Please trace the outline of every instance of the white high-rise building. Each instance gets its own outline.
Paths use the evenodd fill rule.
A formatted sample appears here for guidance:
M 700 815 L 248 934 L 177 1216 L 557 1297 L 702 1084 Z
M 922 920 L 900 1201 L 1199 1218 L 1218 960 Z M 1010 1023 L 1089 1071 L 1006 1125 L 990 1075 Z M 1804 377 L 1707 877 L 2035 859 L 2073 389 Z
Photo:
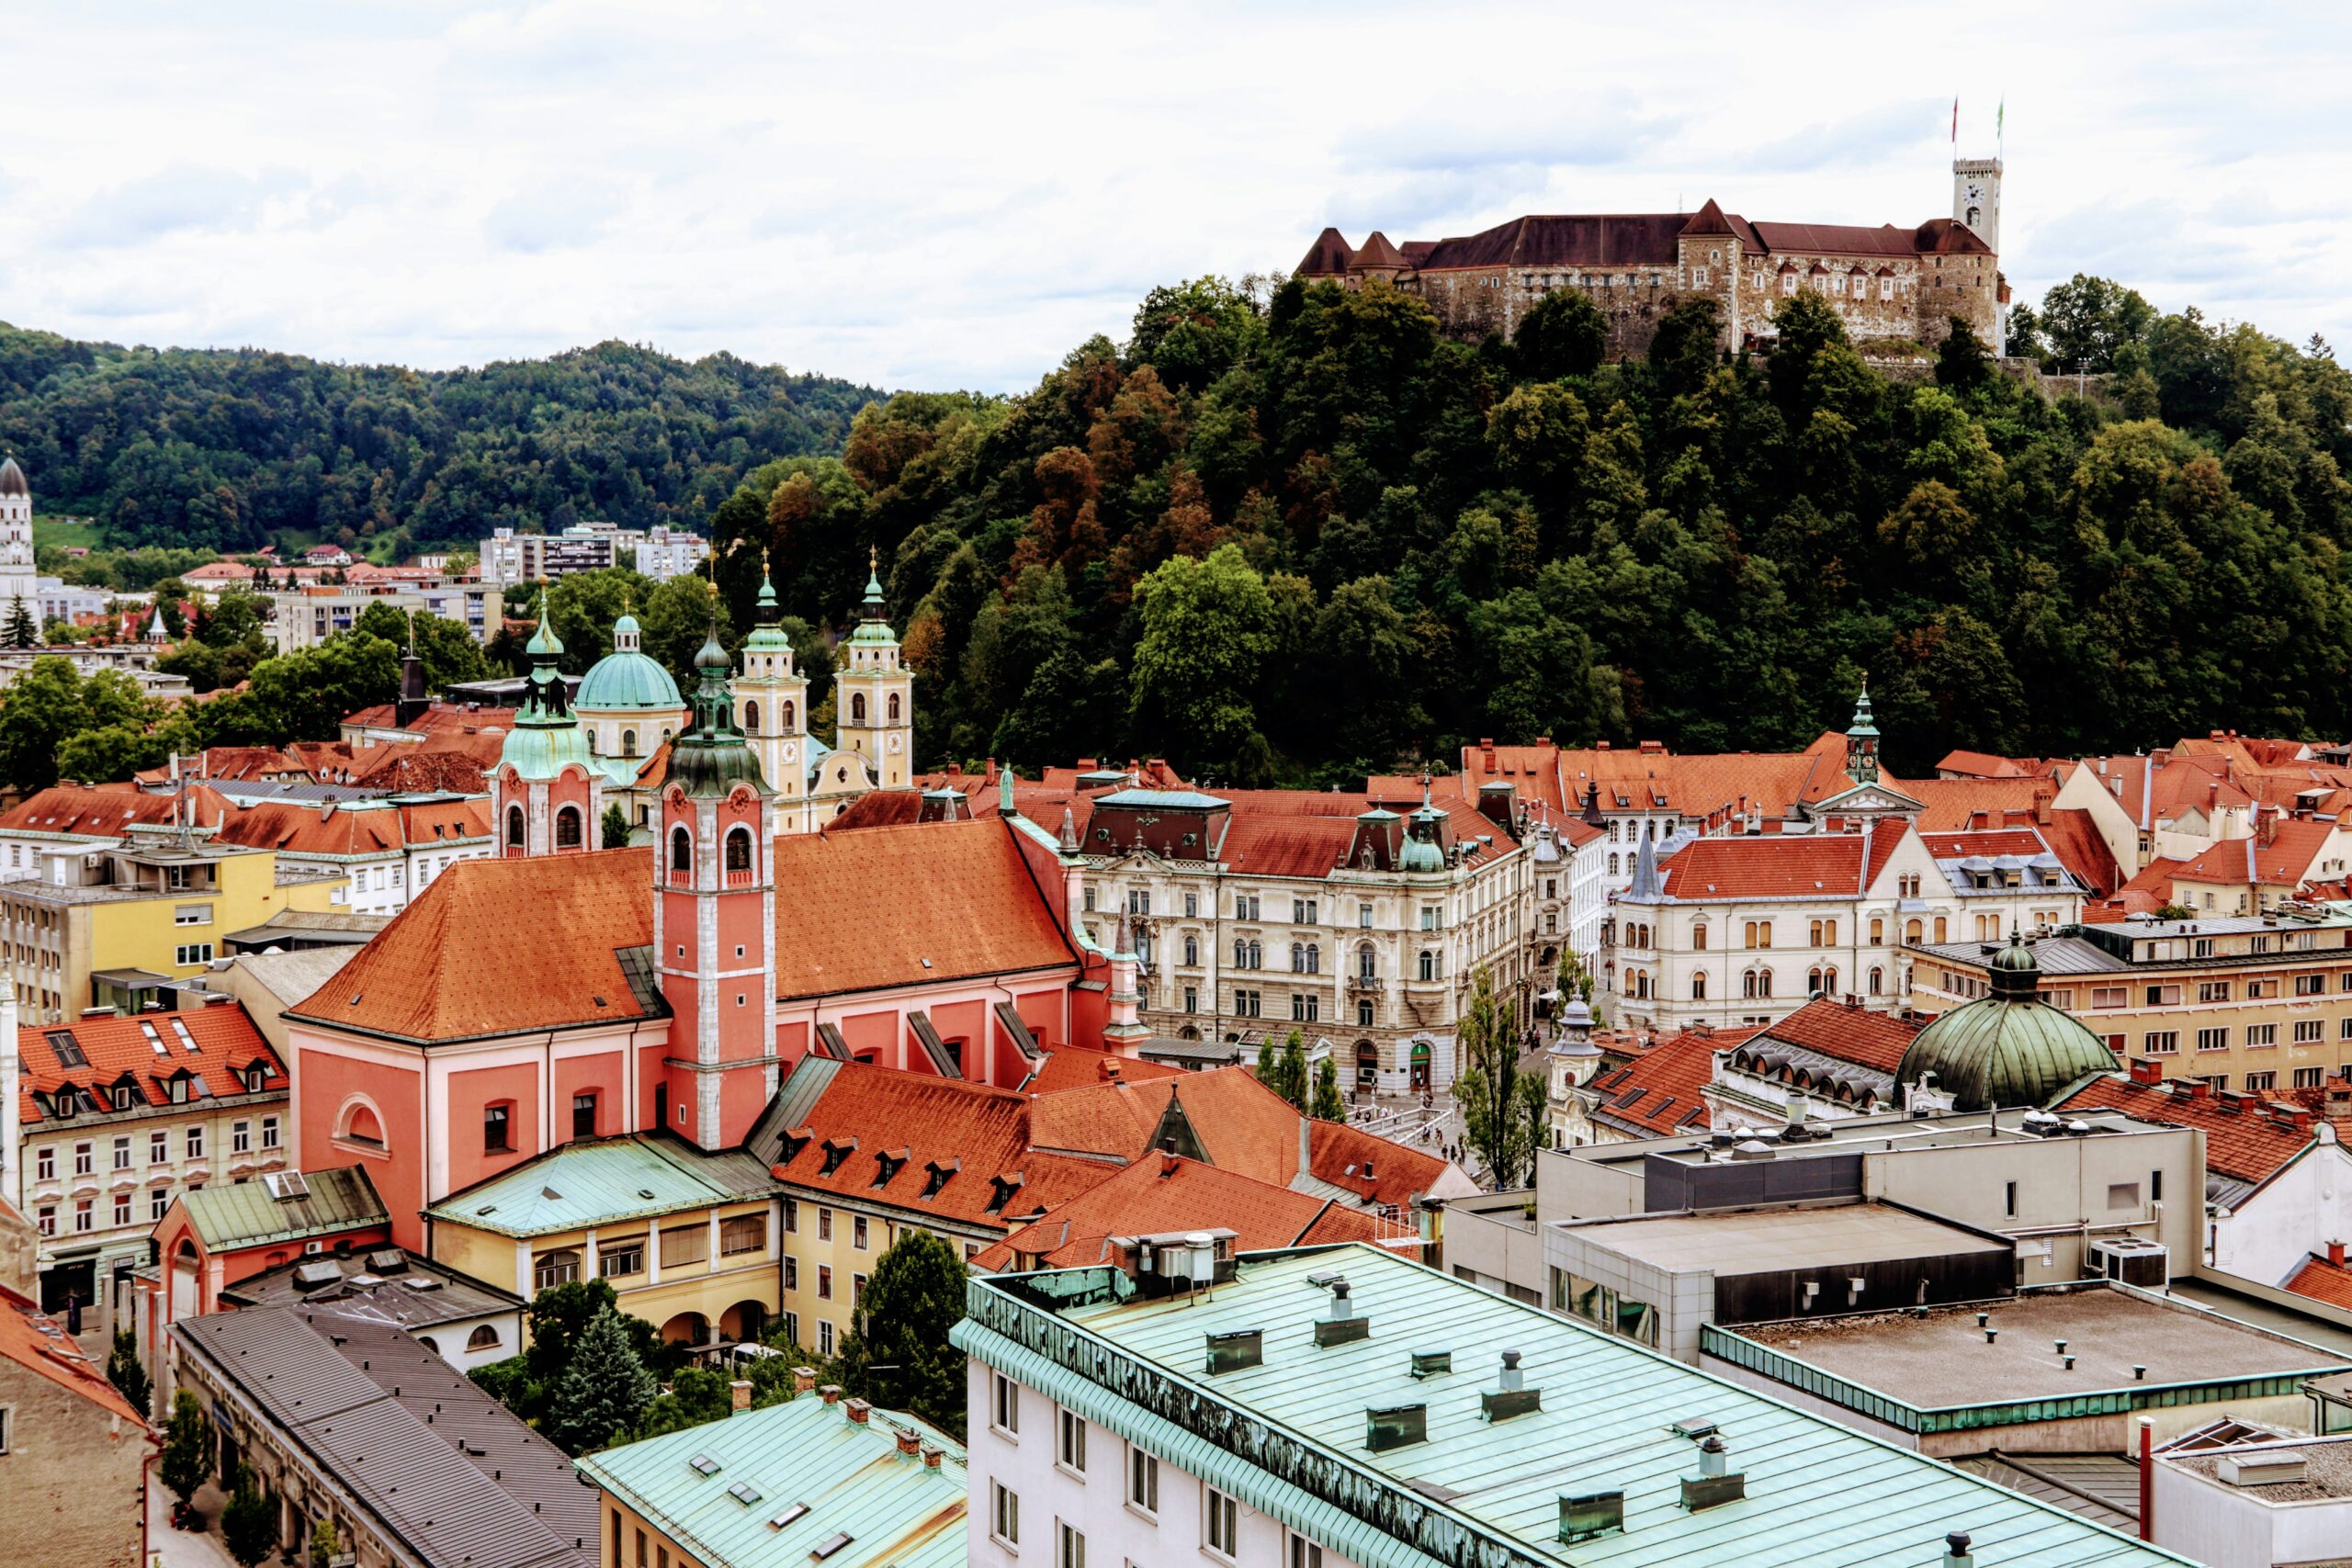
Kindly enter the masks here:
M 32 503 L 28 484 L 23 471 L 12 457 L 0 461 L 0 616 L 10 615 L 16 603 L 21 599 L 36 619 L 40 615 L 40 591 L 36 581 L 34 549 L 32 540 Z

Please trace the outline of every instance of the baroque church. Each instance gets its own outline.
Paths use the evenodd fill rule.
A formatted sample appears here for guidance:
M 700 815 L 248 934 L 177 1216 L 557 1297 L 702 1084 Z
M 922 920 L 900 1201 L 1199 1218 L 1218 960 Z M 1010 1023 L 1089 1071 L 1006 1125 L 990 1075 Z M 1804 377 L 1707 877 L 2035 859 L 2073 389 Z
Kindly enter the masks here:
M 642 627 L 628 614 L 616 622 L 611 652 L 594 663 L 570 695 L 556 666 L 564 649 L 547 617 L 543 598 L 537 628 L 528 645 L 534 672 L 492 780 L 502 853 L 510 856 L 573 852 L 596 847 L 605 807 L 619 805 L 636 842 L 650 842 L 662 789 L 675 766 L 677 744 L 690 719 L 689 707 L 666 669 L 641 649 Z M 877 570 L 872 562 L 858 624 L 841 643 L 836 682 L 837 744 L 829 745 L 808 731 L 807 678 L 799 673 L 772 583 L 763 577 L 755 624 L 741 652 L 730 715 L 774 798 L 777 833 L 816 832 L 870 790 L 907 787 L 911 775 L 912 685 L 887 613 Z

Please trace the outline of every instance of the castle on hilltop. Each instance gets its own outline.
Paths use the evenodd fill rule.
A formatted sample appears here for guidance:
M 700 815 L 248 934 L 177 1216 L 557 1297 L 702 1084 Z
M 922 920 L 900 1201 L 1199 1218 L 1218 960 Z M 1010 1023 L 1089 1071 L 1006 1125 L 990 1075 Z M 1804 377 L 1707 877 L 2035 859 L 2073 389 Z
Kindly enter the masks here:
M 1376 231 L 1355 248 L 1334 228 L 1325 228 L 1295 271 L 1298 276 L 1351 287 L 1380 277 L 1428 302 L 1448 333 L 1473 340 L 1492 333 L 1510 337 L 1525 313 L 1555 289 L 1577 289 L 1599 307 L 1610 326 L 1610 355 L 1645 354 L 1659 318 L 1682 300 L 1702 297 L 1716 300 L 1726 348 L 1770 343 L 1779 302 L 1808 291 L 1828 299 L 1857 343 L 1894 340 L 1933 344 L 1948 333 L 1952 317 L 1965 321 L 1996 354 L 2003 352 L 2008 289 L 1997 264 L 2001 160 L 1954 160 L 1951 215 L 1908 227 L 1749 221 L 1710 199 L 1695 213 L 1523 216 L 1470 236 L 1395 243 Z

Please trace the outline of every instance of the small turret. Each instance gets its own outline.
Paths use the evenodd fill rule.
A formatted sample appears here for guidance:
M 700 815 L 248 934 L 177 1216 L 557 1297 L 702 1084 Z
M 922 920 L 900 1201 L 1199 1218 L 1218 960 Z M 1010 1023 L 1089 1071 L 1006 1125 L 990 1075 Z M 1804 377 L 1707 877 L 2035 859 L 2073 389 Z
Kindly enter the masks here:
M 1858 784 L 1876 784 L 1879 779 L 1878 751 L 1880 733 L 1874 723 L 1865 678 L 1853 718 L 1847 734 L 1847 774 Z

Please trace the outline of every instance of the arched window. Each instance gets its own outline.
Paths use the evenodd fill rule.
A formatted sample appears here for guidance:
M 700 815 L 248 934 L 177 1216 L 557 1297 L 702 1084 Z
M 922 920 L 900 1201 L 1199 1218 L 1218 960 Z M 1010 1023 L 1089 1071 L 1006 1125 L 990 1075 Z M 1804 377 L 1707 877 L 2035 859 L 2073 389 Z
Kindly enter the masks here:
M 793 731 L 796 722 L 796 705 L 788 700 L 780 705 L 780 728 L 786 732 Z
M 1432 981 L 1437 978 L 1437 955 L 1434 951 L 1426 949 L 1419 951 L 1418 966 L 1419 978 L 1423 981 Z
M 385 1147 L 383 1126 L 374 1109 L 365 1102 L 354 1101 L 345 1107 L 334 1136 L 339 1140 L 375 1148 Z
M 863 693 L 853 694 L 851 701 L 851 726 L 861 728 L 866 726 L 866 701 Z
M 1770 970 L 1758 970 L 1758 993 L 1759 998 L 1770 998 L 1772 993 L 1772 976 Z
M 582 844 L 582 815 L 577 807 L 568 805 L 559 809 L 555 821 L 555 844 L 558 849 L 579 849 Z
M 1305 945 L 1299 942 L 1292 942 L 1290 949 L 1291 969 L 1293 973 L 1305 973 Z
M 1308 943 L 1306 949 L 1306 973 L 1312 975 L 1319 974 L 1319 944 Z
M 1260 942 L 1252 938 L 1248 943 L 1248 957 L 1247 967 L 1254 970 L 1262 968 L 1262 949 Z
M 887 714 L 888 723 L 895 726 L 901 721 L 901 698 L 899 694 L 894 692 L 888 695 Z
M 506 818 L 506 842 L 509 848 L 522 848 L 525 843 L 525 812 L 519 805 L 509 806 Z
M 1939 944 L 1948 942 L 1948 922 L 1946 917 L 1939 916 L 1934 918 L 1934 942 Z
M 501 1343 L 499 1332 L 494 1325 L 484 1324 L 476 1326 L 469 1335 L 466 1348 L 469 1351 L 497 1348 Z
M 1194 966 L 1199 964 L 1198 939 L 1196 935 L 1189 933 L 1183 938 L 1183 963 L 1188 966 Z
M 1703 919 L 1694 923 L 1692 930 L 1692 946 L 1694 951 L 1706 951 L 1708 943 L 1708 927 Z
M 1836 966 L 1832 965 L 1825 968 L 1823 975 L 1823 987 L 1825 994 L 1836 994 L 1838 989 L 1838 972 Z
M 1612 852 L 1608 858 L 1608 870 L 1610 874 L 1614 875 L 1619 874 L 1620 868 L 1620 856 Z
M 1884 941 L 1884 921 L 1883 918 L 1872 918 L 1870 927 L 1870 942 L 1871 945 L 1883 945 Z
M 1868 971 L 1868 987 L 1870 995 L 1876 996 L 1882 994 L 1883 987 L 1883 970 L 1880 967 L 1874 966 Z
M 1236 968 L 1246 968 L 1248 964 L 1248 944 L 1245 939 L 1237 939 L 1235 942 L 1233 962 Z
M 1809 997 L 1819 997 L 1823 992 L 1823 970 L 1817 966 L 1809 970 L 1807 980 Z
M 743 727 L 747 732 L 758 733 L 760 719 L 758 703 L 753 700 L 747 700 L 744 705 L 743 716 Z
M 1357 1006 L 1357 1021 L 1360 1027 L 1371 1027 L 1374 1021 L 1374 1003 L 1368 999 L 1359 999 Z
M 637 732 L 632 728 L 624 728 L 621 735 L 621 754 L 626 758 L 634 758 L 638 753 L 638 742 Z
M 673 874 L 690 873 L 692 869 L 692 840 L 688 829 L 682 825 L 673 829 L 671 837 L 671 868 Z
M 1691 1000 L 1706 1000 L 1707 976 L 1702 969 L 1693 973 L 1691 980 Z
M 724 844 L 724 868 L 730 873 L 748 873 L 752 868 L 752 839 L 749 829 L 740 825 L 729 830 Z
M 538 1255 L 534 1260 L 534 1292 L 553 1289 L 561 1285 L 577 1281 L 580 1276 L 581 1255 L 577 1250 L 562 1249 Z
M 1376 978 L 1376 955 L 1374 944 L 1365 942 L 1358 949 L 1358 975 L 1361 981 L 1371 982 Z
M 1918 919 L 1912 919 L 1906 922 L 1905 929 L 1905 939 L 1907 943 L 1916 944 L 1921 942 L 1923 931 L 1922 923 Z

